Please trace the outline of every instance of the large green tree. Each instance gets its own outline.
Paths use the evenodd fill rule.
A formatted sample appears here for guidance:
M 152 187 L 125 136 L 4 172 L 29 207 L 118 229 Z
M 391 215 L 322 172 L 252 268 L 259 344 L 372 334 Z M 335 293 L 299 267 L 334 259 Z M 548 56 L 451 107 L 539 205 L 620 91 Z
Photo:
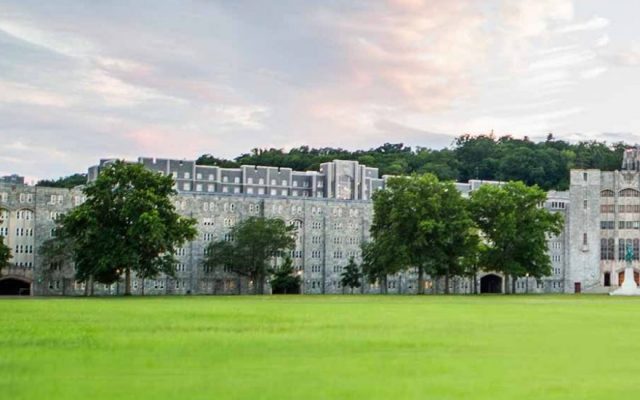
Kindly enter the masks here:
M 83 189 L 87 200 L 60 218 L 58 222 L 58 241 L 64 245 L 48 244 L 49 250 L 54 249 L 50 255 L 63 250 L 71 253 L 76 267 L 77 279 L 90 282 L 94 280 L 105 283 L 112 283 L 125 274 L 125 294 L 131 294 L 131 277 L 132 271 L 144 279 L 163 273 L 172 276 L 175 272 L 175 252 L 185 241 L 192 240 L 197 233 L 194 219 L 180 216 L 175 210 L 172 198 L 176 193 L 173 178 L 150 171 L 139 164 L 131 164 L 118 161 L 105 167 L 96 180 Z
M 503 273 L 507 279 L 511 278 L 512 293 L 517 278 L 528 275 L 537 278 L 551 274 L 551 264 L 547 250 L 547 239 L 549 235 L 556 235 L 562 232 L 563 220 L 561 215 L 539 206 L 547 199 L 546 193 L 537 186 L 529 187 L 521 182 L 510 182 L 501 186 L 493 185 L 483 185 L 472 194 L 470 208 L 478 226 L 482 231 L 486 247 L 484 251 L 485 268 Z
M 241 276 L 245 276 L 254 282 L 254 293 L 263 295 L 265 282 L 270 270 L 270 264 L 273 259 L 284 252 L 292 249 L 295 245 L 295 227 L 278 218 L 250 217 L 233 226 L 224 240 L 212 242 L 209 246 L 204 261 L 205 265 L 216 268 L 223 267 Z
M 466 201 L 451 182 L 441 182 L 432 173 L 408 177 L 394 177 L 389 179 L 385 188 L 374 195 L 374 218 L 371 229 L 372 243 L 367 250 L 377 257 L 369 257 L 380 264 L 371 264 L 366 256 L 365 263 L 369 271 L 371 265 L 377 265 L 389 274 L 416 267 L 418 275 L 418 293 L 424 293 L 424 279 L 427 274 L 436 278 L 445 277 L 445 293 L 449 292 L 449 280 L 451 276 L 461 274 L 464 269 L 463 258 L 474 249 L 473 243 L 476 239 L 473 233 L 473 221 L 468 214 Z

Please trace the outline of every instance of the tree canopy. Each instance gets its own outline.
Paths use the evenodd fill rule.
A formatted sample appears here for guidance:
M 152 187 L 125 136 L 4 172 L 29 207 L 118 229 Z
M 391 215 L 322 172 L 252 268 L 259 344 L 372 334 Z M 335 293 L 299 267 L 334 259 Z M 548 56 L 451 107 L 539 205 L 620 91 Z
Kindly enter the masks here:
M 82 173 L 78 173 L 65 177 L 61 177 L 55 180 L 41 180 L 37 182 L 36 186 L 50 187 L 61 188 L 65 188 L 69 189 L 78 186 L 87 184 L 87 175 Z
M 476 223 L 482 232 L 486 247 L 483 253 L 485 268 L 504 273 L 508 277 L 512 277 L 512 285 L 515 285 L 515 278 L 524 276 L 541 277 L 551 274 L 551 264 L 547 250 L 547 240 L 550 235 L 561 234 L 563 223 L 562 215 L 539 206 L 546 200 L 546 193 L 538 187 L 529 187 L 521 182 L 510 182 L 501 186 L 493 185 L 484 185 L 472 193 L 470 207 Z
M 138 164 L 130 164 L 119 161 L 104 168 L 96 180 L 84 188 L 85 202 L 71 210 L 57 221 L 57 238 L 43 245 L 42 252 L 50 257 L 56 255 L 64 257 L 64 253 L 70 254 L 76 268 L 76 278 L 82 281 L 95 280 L 105 283 L 112 283 L 125 273 L 125 293 L 130 294 L 130 280 L 132 270 L 141 278 L 153 277 L 160 273 L 175 275 L 175 250 L 186 241 L 193 239 L 196 235 L 195 220 L 183 217 L 175 212 L 172 196 L 177 194 L 173 187 L 173 178 L 155 173 Z
M 295 273 L 291 258 L 287 256 L 282 263 L 282 264 L 272 270 L 272 274 L 271 285 L 273 294 L 300 294 L 301 277 Z
M 463 274 L 463 258 L 474 248 L 474 244 L 477 239 L 473 229 L 473 222 L 468 213 L 466 201 L 451 182 L 441 182 L 432 173 L 407 177 L 394 177 L 389 179 L 385 188 L 374 194 L 374 217 L 371 229 L 372 242 L 366 244 L 363 248 L 363 268 L 370 280 L 379 278 L 412 268 L 416 268 L 418 273 L 419 294 L 424 290 L 424 275 L 428 274 L 434 277 L 445 276 L 445 294 L 449 289 L 449 276 Z
M 345 267 L 341 275 L 341 285 L 346 288 L 346 287 L 350 288 L 351 293 L 353 293 L 354 288 L 358 288 L 361 287 L 361 281 L 360 283 L 361 274 L 360 270 L 355 262 L 354 257 L 350 257 L 348 264 Z
M 9 261 L 11 258 L 11 251 L 9 247 L 4 243 L 4 236 L 0 235 L 0 270 L 3 268 L 7 267 L 9 265 Z
M 529 185 L 537 185 L 544 189 L 566 190 L 569 183 L 569 169 L 574 168 L 592 168 L 604 170 L 615 170 L 620 168 L 625 144 L 621 143 L 610 144 L 596 141 L 585 141 L 574 144 L 556 139 L 550 133 L 545 141 L 535 142 L 527 138 L 519 139 L 509 136 L 496 137 L 492 135 L 465 135 L 458 136 L 451 147 L 438 150 L 421 147 L 410 147 L 400 143 L 386 143 L 381 146 L 365 150 L 348 150 L 340 148 L 312 148 L 305 146 L 285 150 L 276 148 L 262 149 L 256 148 L 231 160 L 221 159 L 205 153 L 196 162 L 203 165 L 218 165 L 222 167 L 238 167 L 242 164 L 287 167 L 297 170 L 317 170 L 321 163 L 339 159 L 355 160 L 368 166 L 379 168 L 381 175 L 403 175 L 432 173 L 440 179 L 464 182 L 473 179 L 510 181 L 519 179 Z
M 249 278 L 254 284 L 254 293 L 263 295 L 265 281 L 271 270 L 270 262 L 283 252 L 292 249 L 295 244 L 296 229 L 293 225 L 287 224 L 282 220 L 277 218 L 250 217 L 241 221 L 231 228 L 225 239 L 212 242 L 208 247 L 204 261 L 205 265 L 215 268 L 223 268 Z

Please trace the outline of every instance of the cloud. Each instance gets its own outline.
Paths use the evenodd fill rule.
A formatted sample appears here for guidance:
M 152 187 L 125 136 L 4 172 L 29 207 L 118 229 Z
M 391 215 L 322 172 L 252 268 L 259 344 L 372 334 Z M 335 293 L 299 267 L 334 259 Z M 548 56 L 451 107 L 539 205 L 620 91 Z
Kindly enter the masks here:
M 158 2 L 146 0 L 131 3 L 97 2 L 88 7 L 66 0 L 44 3 L 34 0 L 10 0 L 0 5 L 0 130 L 1 143 L 18 143 L 38 151 L 21 154 L 16 148 L 0 148 L 1 168 L 31 176 L 56 176 L 79 171 L 103 157 L 135 157 L 139 155 L 192 158 L 206 152 L 229 158 L 254 147 L 331 146 L 362 148 L 393 141 L 438 147 L 449 146 L 453 137 L 463 132 L 523 132 L 530 134 L 563 126 L 586 112 L 579 100 L 570 95 L 601 80 L 592 79 L 616 62 L 629 65 L 639 62 L 633 51 L 613 53 L 615 36 L 609 37 L 604 16 L 580 21 L 576 15 L 600 15 L 597 11 L 585 13 L 573 0 L 474 1 L 411 0 L 295 1 L 269 2 Z
M 581 31 L 587 31 L 600 30 L 608 26 L 610 22 L 607 18 L 600 17 L 595 16 L 590 19 L 582 23 L 573 24 L 565 26 L 556 30 L 557 33 L 569 33 Z

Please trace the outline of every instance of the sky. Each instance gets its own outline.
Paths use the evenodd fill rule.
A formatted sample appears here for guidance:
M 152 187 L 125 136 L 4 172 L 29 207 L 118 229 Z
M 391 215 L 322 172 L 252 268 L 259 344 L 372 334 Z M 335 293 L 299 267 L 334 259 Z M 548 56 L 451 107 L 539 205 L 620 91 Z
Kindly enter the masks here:
M 135 159 L 140 156 L 195 159 L 204 152 L 229 159 L 257 147 L 331 146 L 352 149 L 375 147 L 387 142 L 435 148 L 451 146 L 455 137 L 464 133 L 544 137 L 551 131 L 557 138 L 573 141 L 591 139 L 640 143 L 640 24 L 636 23 L 640 5 L 636 0 L 386 0 L 338 1 L 268 0 L 130 1 L 0 0 L 0 175 L 18 173 L 32 180 L 83 172 L 101 158 Z

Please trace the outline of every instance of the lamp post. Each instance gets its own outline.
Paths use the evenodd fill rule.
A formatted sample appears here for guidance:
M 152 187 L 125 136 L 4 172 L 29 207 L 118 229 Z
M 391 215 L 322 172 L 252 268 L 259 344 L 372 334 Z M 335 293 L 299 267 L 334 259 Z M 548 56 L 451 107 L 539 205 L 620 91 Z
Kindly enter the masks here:
M 526 287 L 526 289 L 525 293 L 528 294 L 528 283 L 529 273 L 526 273 L 525 275 L 526 279 L 525 283 Z

